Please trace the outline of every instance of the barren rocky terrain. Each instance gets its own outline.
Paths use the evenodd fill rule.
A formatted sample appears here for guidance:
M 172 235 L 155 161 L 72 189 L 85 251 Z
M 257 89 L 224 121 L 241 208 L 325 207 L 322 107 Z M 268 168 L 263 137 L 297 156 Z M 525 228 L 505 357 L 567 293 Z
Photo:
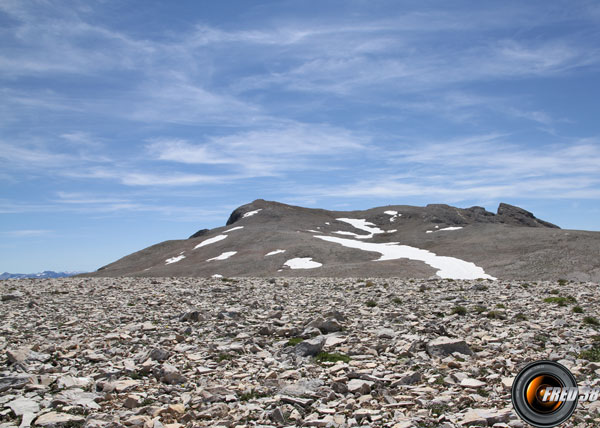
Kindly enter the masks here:
M 199 230 L 188 238 L 162 242 L 126 256 L 87 275 L 103 277 L 137 276 L 144 277 L 192 276 L 203 277 L 218 275 L 229 277 L 371 277 L 428 278 L 434 276 L 457 279 L 472 279 L 491 277 L 503 279 L 549 280 L 568 279 L 579 281 L 600 281 L 600 232 L 564 230 L 537 218 L 525 209 L 501 203 L 496 213 L 488 212 L 483 207 L 459 208 L 434 203 L 423 207 L 392 205 L 360 211 L 332 211 L 299 207 L 265 200 L 256 200 L 234 210 L 223 227 Z
M 125 427 L 156 428 L 271 426 L 321 426 L 452 427 L 471 426 L 524 427 L 509 403 L 512 378 L 526 363 L 540 359 L 557 360 L 571 369 L 580 384 L 600 385 L 599 284 L 589 282 L 457 281 L 440 279 L 242 278 L 72 278 L 39 280 L 8 280 L 0 282 L 0 428 L 27 427 Z M 600 402 L 581 404 L 565 427 L 600 426 Z

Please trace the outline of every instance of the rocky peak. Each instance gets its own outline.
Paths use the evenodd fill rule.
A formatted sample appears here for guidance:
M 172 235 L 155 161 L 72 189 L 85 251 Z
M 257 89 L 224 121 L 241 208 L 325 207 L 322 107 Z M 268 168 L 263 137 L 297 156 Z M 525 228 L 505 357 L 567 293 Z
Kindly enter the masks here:
M 559 228 L 559 227 L 551 223 L 538 219 L 530 212 L 518 207 L 504 203 L 500 203 L 497 211 L 497 215 L 501 220 L 504 223 L 522 226 L 535 227 L 542 227 Z

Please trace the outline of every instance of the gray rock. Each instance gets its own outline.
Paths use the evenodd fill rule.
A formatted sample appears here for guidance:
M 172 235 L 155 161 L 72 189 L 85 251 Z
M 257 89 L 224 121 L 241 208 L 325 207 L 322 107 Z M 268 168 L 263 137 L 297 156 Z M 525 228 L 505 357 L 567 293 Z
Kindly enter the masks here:
M 177 368 L 169 364 L 164 363 L 161 367 L 158 373 L 158 377 L 160 381 L 169 384 L 179 384 L 187 382 L 187 378 L 181 374 Z
M 473 355 L 472 351 L 464 340 L 451 338 L 443 336 L 441 336 L 427 343 L 426 348 L 428 354 L 434 357 L 444 357 L 450 355 L 455 352 L 458 352 L 465 355 Z
M 17 300 L 21 298 L 22 298 L 22 294 L 18 293 L 6 293 L 8 294 L 3 294 L 0 298 L 0 300 L 4 302 L 6 301 L 10 301 Z
M 22 416 L 21 421 L 19 428 L 26 428 L 30 426 L 33 420 L 40 409 L 39 403 L 37 401 L 24 397 L 20 397 L 4 405 L 12 409 L 16 416 Z
M 181 323 L 182 322 L 189 321 L 193 322 L 197 322 L 203 320 L 203 318 L 200 313 L 199 311 L 190 311 L 182 314 L 179 319 Z
M 0 377 L 0 392 L 4 392 L 10 389 L 19 389 L 33 382 L 33 377 L 29 375 L 18 375 L 12 376 Z
M 160 348 L 153 348 L 148 354 L 147 358 L 143 359 L 151 358 L 149 359 L 160 362 L 166 361 L 171 356 L 171 352 L 168 351 Z
M 323 336 L 317 336 L 317 337 L 310 339 L 305 340 L 298 344 L 294 348 L 294 352 L 298 355 L 303 357 L 312 356 L 316 356 L 322 349 L 327 339 Z
M 6 351 L 7 356 L 9 362 L 19 364 L 35 362 L 45 362 L 50 359 L 50 355 L 33 351 L 27 347 L 24 347 L 16 349 L 10 349 Z
M 35 425 L 50 428 L 58 427 L 73 426 L 73 424 L 83 424 L 86 419 L 82 417 L 65 413 L 53 412 L 46 413 L 38 417 L 35 421 Z
M 315 328 L 319 330 L 322 334 L 326 334 L 335 332 L 343 330 L 341 324 L 334 318 L 325 319 L 321 317 L 317 317 L 317 318 L 313 320 L 306 325 L 306 328 Z
M 349 393 L 360 393 L 361 395 L 370 394 L 371 388 L 374 384 L 374 382 L 360 379 L 353 379 L 348 382 L 347 386 Z
M 400 385 L 411 385 L 417 383 L 421 381 L 422 376 L 420 372 L 415 371 L 406 374 L 402 377 L 396 381 L 392 382 L 391 386 L 394 387 Z

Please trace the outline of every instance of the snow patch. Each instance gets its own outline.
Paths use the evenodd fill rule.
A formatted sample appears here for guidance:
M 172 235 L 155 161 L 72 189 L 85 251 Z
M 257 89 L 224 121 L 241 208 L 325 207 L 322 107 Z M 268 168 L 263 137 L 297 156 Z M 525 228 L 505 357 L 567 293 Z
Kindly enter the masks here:
M 256 214 L 263 209 L 258 209 L 256 210 L 247 212 L 241 217 L 245 218 L 250 217 Z
M 228 235 L 218 235 L 216 236 L 203 241 L 199 244 L 194 247 L 194 249 L 195 249 L 214 243 L 222 240 L 226 238 L 227 238 Z
M 178 256 L 169 258 L 165 260 L 166 264 L 165 262 L 166 265 L 178 262 L 184 259 L 185 257 L 184 255 L 180 255 Z
M 335 231 L 331 233 L 352 236 L 359 238 L 362 236 L 360 235 L 359 235 L 355 233 L 347 231 Z M 363 236 L 365 235 L 361 235 Z
M 397 232 L 397 229 L 393 229 L 391 230 L 387 230 L 386 233 L 392 233 Z
M 363 219 L 338 218 L 335 220 L 341 221 L 347 223 L 351 225 L 357 229 L 362 230 L 370 234 L 368 235 L 356 235 L 357 238 L 362 239 L 368 239 L 372 238 L 376 234 L 382 233 L 386 232 L 377 227 L 372 223 L 367 221 Z
M 310 229 L 306 231 L 309 231 L 307 232 L 316 233 L 322 233 L 319 231 Z
M 243 229 L 245 227 L 243 226 L 236 226 L 238 227 L 234 227 L 229 229 L 223 232 L 225 233 L 237 230 Z
M 384 211 L 384 214 L 391 215 L 389 216 L 394 216 L 398 214 L 398 212 L 393 210 L 387 210 L 389 211 Z
M 421 261 L 439 270 L 435 273 L 441 278 L 462 279 L 475 279 L 482 278 L 495 280 L 496 278 L 486 274 L 484 270 L 473 263 L 456 258 L 443 256 L 439 256 L 429 251 L 396 243 L 369 243 L 343 238 L 324 236 L 314 236 L 323 240 L 340 244 L 347 247 L 360 249 L 365 251 L 378 252 L 381 256 L 378 261 L 399 259 L 404 258 Z
M 216 274 L 212 275 L 212 278 L 223 278 L 223 275 L 219 274 Z
M 282 253 L 285 253 L 286 250 L 282 249 L 278 249 L 273 251 L 272 251 L 264 255 L 266 256 L 264 257 L 274 255 Z
M 230 252 L 225 252 L 216 257 L 215 257 L 208 259 L 207 260 L 207 261 L 220 260 L 224 260 L 229 258 L 237 253 L 237 251 L 228 251 Z
M 313 261 L 311 257 L 306 257 L 302 258 L 295 258 L 285 261 L 284 265 L 289 267 L 292 269 L 310 269 L 320 267 L 323 265 L 319 262 Z
M 448 227 L 436 230 L 435 231 L 427 230 L 426 233 L 436 233 L 440 231 L 453 231 L 462 229 L 464 227 L 460 227 L 456 226 L 457 227 Z M 439 226 L 434 226 L 437 228 L 439 228 Z

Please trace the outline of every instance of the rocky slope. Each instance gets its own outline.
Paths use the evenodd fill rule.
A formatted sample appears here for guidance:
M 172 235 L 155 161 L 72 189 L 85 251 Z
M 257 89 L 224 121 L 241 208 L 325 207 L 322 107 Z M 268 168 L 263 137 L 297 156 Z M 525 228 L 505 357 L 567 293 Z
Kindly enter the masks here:
M 563 230 L 536 217 L 523 209 L 501 203 L 496 214 L 479 207 L 464 209 L 439 204 L 420 207 L 399 205 L 375 208 L 363 211 L 332 211 L 305 208 L 261 200 L 257 200 L 234 210 L 224 227 L 200 230 L 186 240 L 165 241 L 132 254 L 99 269 L 91 276 L 182 276 L 209 277 L 214 275 L 231 276 L 399 277 L 410 278 L 428 278 L 434 276 L 457 279 L 495 278 L 512 279 L 549 279 L 600 280 L 600 232 Z
M 600 341 L 597 309 L 600 303 L 600 287 L 597 283 L 545 282 L 372 279 L 274 278 L 207 279 L 199 278 L 72 278 L 41 280 L 7 280 L 0 283 L 0 428 L 30 427 L 153 428 L 274 426 L 353 427 L 525 427 L 510 407 L 511 380 L 525 364 L 538 359 L 554 359 L 569 367 L 581 385 L 600 386 Z M 574 415 L 563 427 L 600 427 L 600 401 L 579 405 Z

